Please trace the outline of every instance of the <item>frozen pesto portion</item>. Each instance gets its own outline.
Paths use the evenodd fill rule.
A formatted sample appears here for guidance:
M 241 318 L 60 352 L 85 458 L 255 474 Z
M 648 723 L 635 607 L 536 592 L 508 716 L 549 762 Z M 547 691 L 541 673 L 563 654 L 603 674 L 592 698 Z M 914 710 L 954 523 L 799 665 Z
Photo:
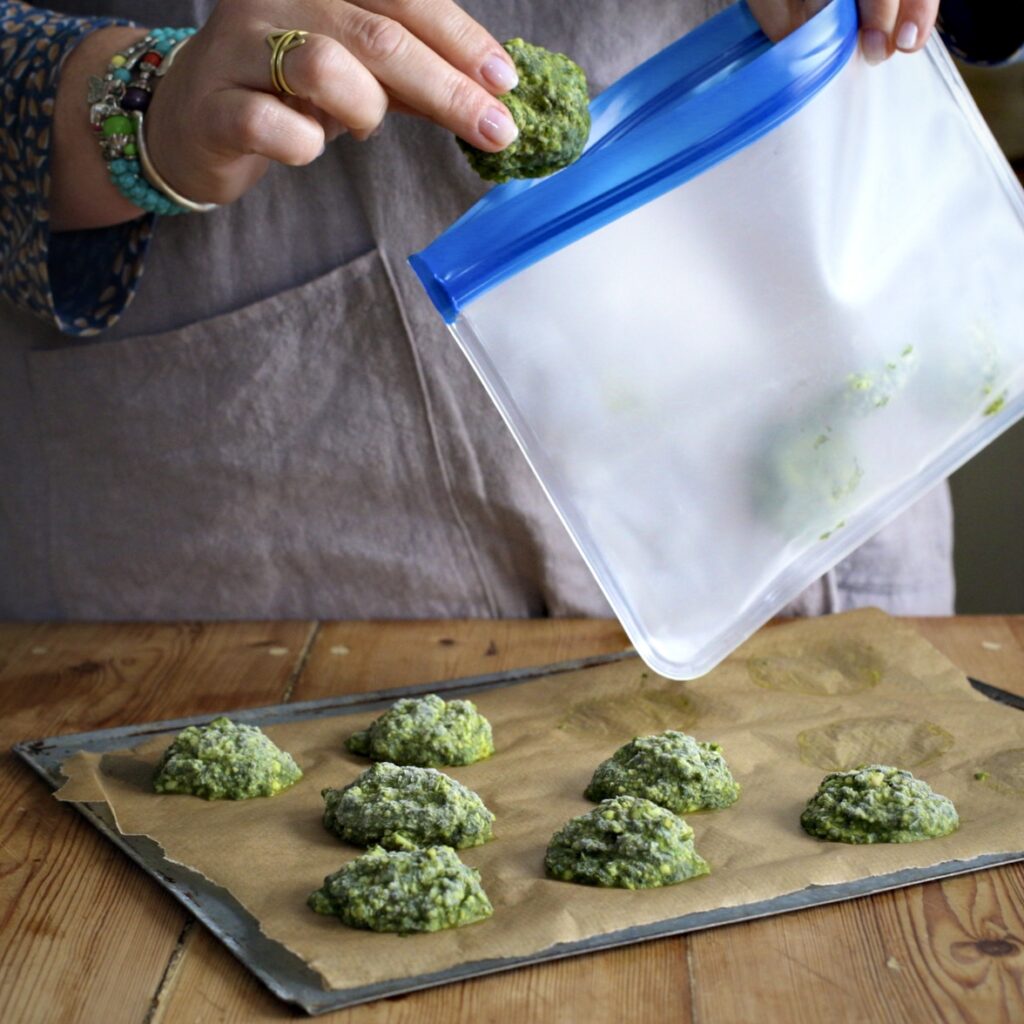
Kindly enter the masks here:
M 325 828 L 340 838 L 359 846 L 381 845 L 390 849 L 407 849 L 440 845 L 464 848 L 479 845 L 491 839 L 494 817 L 477 794 L 445 774 L 434 769 L 381 762 L 372 766 L 346 787 L 322 789 L 325 806 L 323 821 Z
M 685 733 L 670 730 L 660 734 L 638 737 L 618 749 L 613 755 L 598 766 L 584 795 L 588 798 L 597 801 L 625 794 L 646 798 L 678 815 L 700 810 L 725 808 L 735 802 L 741 787 L 735 782 L 718 743 L 700 742 Z
M 858 844 L 912 842 L 947 835 L 958 829 L 959 821 L 955 807 L 949 799 L 935 793 L 927 783 L 917 779 L 908 771 L 886 765 L 865 765 L 851 770 L 833 772 L 826 775 L 801 816 L 801 825 L 809 834 L 826 840 Z
M 853 511 L 866 470 L 858 457 L 861 433 L 859 422 L 901 401 L 920 364 L 914 344 L 906 344 L 883 362 L 847 374 L 843 383 L 835 382 L 833 393 L 803 410 L 784 408 L 779 424 L 764 431 L 764 445 L 755 454 L 753 494 L 756 506 L 770 517 L 779 529 L 789 532 L 803 528 L 816 532 L 823 541 L 845 526 L 846 516 Z
M 709 872 L 709 867 L 694 849 L 692 828 L 678 816 L 647 799 L 624 795 L 603 801 L 597 808 L 568 822 L 551 838 L 544 862 L 548 874 L 556 879 L 590 885 L 631 889 L 652 888 L 674 884 Z
M 756 507 L 781 530 L 791 532 L 802 527 L 816 531 L 824 539 L 844 523 L 865 474 L 851 440 L 852 432 L 848 417 L 835 416 L 823 410 L 819 413 L 788 421 L 766 432 L 763 447 L 757 452 L 753 475 L 753 495 Z
M 222 715 L 204 726 L 191 726 L 182 730 L 164 753 L 156 768 L 153 785 L 157 793 L 186 793 L 209 799 L 245 799 L 276 795 L 302 778 L 302 772 L 290 754 L 280 750 L 258 727 L 234 723 Z
M 585 73 L 569 57 L 514 38 L 503 44 L 518 71 L 519 81 L 514 89 L 498 98 L 508 109 L 519 130 L 517 138 L 500 153 L 488 153 L 458 139 L 473 169 L 485 180 L 504 182 L 514 178 L 536 178 L 548 175 L 567 166 L 580 156 L 588 139 L 590 128 L 589 98 Z
M 420 698 L 400 699 L 365 730 L 354 733 L 346 742 L 347 750 L 377 760 L 402 765 L 467 765 L 488 757 L 494 753 L 491 725 L 470 700 L 445 701 L 434 693 Z
M 431 932 L 472 923 L 490 917 L 494 910 L 481 885 L 479 872 L 463 864 L 449 846 L 437 846 L 406 851 L 389 851 L 376 846 L 324 879 L 324 885 L 309 896 L 307 903 L 316 913 L 337 915 L 348 926 L 383 932 Z

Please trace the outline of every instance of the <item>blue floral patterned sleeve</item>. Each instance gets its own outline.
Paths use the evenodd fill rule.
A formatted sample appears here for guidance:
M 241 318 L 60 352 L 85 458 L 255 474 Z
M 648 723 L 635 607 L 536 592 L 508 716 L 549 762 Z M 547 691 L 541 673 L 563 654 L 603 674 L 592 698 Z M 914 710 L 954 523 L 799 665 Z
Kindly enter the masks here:
M 0 44 L 0 80 L 2 84 L 0 135 L 0 298 L 54 322 L 65 333 L 84 336 L 94 334 L 113 324 L 131 299 L 142 271 L 143 257 L 152 225 L 152 216 L 109 228 L 51 234 L 48 221 L 51 126 L 60 71 L 65 57 L 83 37 L 102 27 L 131 23 L 111 18 L 79 19 L 10 0 L 0 0 L 3 35 Z M 84 95 L 81 116 L 87 117 Z

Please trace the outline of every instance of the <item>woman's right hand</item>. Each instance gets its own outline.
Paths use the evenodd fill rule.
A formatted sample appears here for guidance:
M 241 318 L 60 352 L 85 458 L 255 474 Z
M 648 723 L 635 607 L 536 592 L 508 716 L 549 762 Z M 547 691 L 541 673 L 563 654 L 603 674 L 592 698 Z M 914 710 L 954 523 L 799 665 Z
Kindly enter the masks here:
M 898 50 L 909 53 L 922 48 L 934 26 L 938 12 L 939 0 L 858 0 L 861 48 L 865 58 L 871 64 L 881 63 Z M 785 37 L 828 5 L 829 0 L 748 0 L 749 7 L 766 35 L 774 41 Z
M 344 131 L 362 140 L 378 128 L 390 108 L 427 117 L 482 150 L 496 152 L 514 140 L 517 131 L 505 106 L 494 98 L 514 87 L 518 79 L 512 63 L 496 39 L 450 0 L 220 0 L 208 21 L 184 47 L 155 91 L 145 121 L 146 141 L 155 167 L 178 192 L 196 201 L 228 203 L 245 193 L 265 173 L 270 161 L 302 166 L 318 158 L 326 143 Z M 304 44 L 286 53 L 282 71 L 296 98 L 278 96 L 271 86 L 271 51 L 265 39 L 270 33 L 291 29 L 308 31 Z

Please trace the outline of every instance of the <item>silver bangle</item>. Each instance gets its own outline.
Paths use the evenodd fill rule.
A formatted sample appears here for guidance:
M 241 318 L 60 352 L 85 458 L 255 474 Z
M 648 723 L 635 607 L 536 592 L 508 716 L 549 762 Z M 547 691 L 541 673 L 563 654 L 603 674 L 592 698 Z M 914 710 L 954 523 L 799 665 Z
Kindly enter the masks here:
M 203 213 L 216 209 L 221 204 L 196 202 L 180 194 L 165 180 L 152 163 L 145 140 L 144 131 L 144 117 L 141 111 L 136 110 L 131 113 L 136 126 L 135 134 L 139 160 L 144 178 L 156 189 L 169 199 L 190 212 Z
M 191 200 L 177 192 L 163 177 L 155 167 L 150 157 L 144 134 L 144 118 L 142 110 L 135 110 L 132 115 L 136 125 L 136 142 L 139 159 L 143 175 L 150 184 L 168 198 L 190 212 L 203 213 L 216 209 L 221 204 L 213 203 L 202 203 Z M 168 52 L 155 72 L 155 77 L 163 77 L 171 67 L 177 55 L 190 40 L 191 35 L 180 41 Z

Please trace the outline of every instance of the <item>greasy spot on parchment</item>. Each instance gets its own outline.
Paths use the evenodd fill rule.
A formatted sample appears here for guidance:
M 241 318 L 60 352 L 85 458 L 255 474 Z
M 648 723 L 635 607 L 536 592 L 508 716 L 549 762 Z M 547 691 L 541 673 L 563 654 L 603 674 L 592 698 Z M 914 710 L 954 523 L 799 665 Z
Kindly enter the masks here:
M 884 663 L 881 655 L 866 643 L 851 639 L 838 642 L 810 645 L 801 650 L 778 655 L 766 654 L 748 658 L 748 670 L 753 682 L 765 689 L 812 695 L 835 696 L 857 693 L 878 685 L 883 677 Z
M 115 752 L 104 754 L 100 763 L 100 771 L 103 776 L 112 778 L 129 787 L 135 792 L 149 794 L 154 792 L 153 782 L 155 771 L 154 764 L 133 752 L 125 753 Z M 178 797 L 191 794 L 174 794 Z
M 980 783 L 1002 793 L 1012 795 L 1024 795 L 1024 748 L 1011 748 L 997 752 L 986 759 L 984 763 L 977 766 L 979 770 L 975 776 Z
M 572 704 L 565 716 L 558 722 L 557 728 L 568 731 L 585 733 L 589 735 L 620 735 L 628 718 L 628 727 L 637 733 L 658 732 L 670 729 L 685 730 L 693 726 L 700 716 L 694 700 L 685 690 L 684 684 L 646 675 L 641 678 L 639 690 L 630 695 L 626 704 L 621 693 L 613 693 L 588 699 Z
M 796 737 L 801 759 L 805 763 L 828 771 L 847 770 L 866 764 L 884 764 L 910 768 L 935 760 L 954 745 L 954 736 L 938 725 L 927 721 L 915 721 L 893 717 L 863 717 L 842 720 L 820 727 L 803 731 Z

